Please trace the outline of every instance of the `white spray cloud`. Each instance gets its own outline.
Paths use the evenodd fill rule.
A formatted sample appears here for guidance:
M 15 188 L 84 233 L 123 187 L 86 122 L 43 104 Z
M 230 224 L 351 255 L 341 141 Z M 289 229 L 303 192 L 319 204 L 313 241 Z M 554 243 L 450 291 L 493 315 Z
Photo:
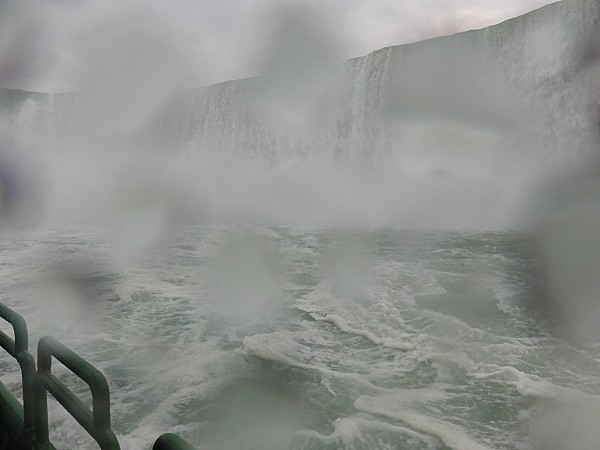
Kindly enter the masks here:
M 0 86 L 47 92 L 79 90 L 81 63 L 89 53 L 94 53 L 96 36 L 144 24 L 159 38 L 178 48 L 192 66 L 188 74 L 188 82 L 191 86 L 256 75 L 256 55 L 261 53 L 266 30 L 270 28 L 268 13 L 286 7 L 303 7 L 319 10 L 327 9 L 335 13 L 326 15 L 327 27 L 344 37 L 345 46 L 338 62 L 383 47 L 486 26 L 531 10 L 550 2 L 545 0 L 481 2 L 477 0 L 429 1 L 421 2 L 386 0 L 335 0 L 326 4 L 312 0 L 295 1 L 249 0 L 230 2 L 179 0 L 167 3 L 155 0 L 143 2 L 96 1 L 78 2 L 56 0 L 42 3 L 28 1 L 7 1 L 2 5 L 0 40 Z

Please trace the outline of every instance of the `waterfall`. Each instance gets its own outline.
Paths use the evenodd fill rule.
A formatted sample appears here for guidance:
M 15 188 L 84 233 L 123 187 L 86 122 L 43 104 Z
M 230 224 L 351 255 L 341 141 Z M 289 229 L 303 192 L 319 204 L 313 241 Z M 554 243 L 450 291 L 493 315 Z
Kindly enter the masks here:
M 271 160 L 293 155 L 332 156 L 335 160 L 365 162 L 390 151 L 390 122 L 410 122 L 416 116 L 444 116 L 453 120 L 487 121 L 489 126 L 512 126 L 525 135 L 548 155 L 567 157 L 590 151 L 590 139 L 595 137 L 598 120 L 598 97 L 585 66 L 592 66 L 594 62 L 584 62 L 597 51 L 600 15 L 598 2 L 591 0 L 565 0 L 491 27 L 427 41 L 381 49 L 363 57 L 353 59 L 331 70 L 327 79 L 317 78 L 310 94 L 319 99 L 311 107 L 310 116 L 319 118 L 317 126 L 304 124 L 304 133 L 271 118 L 265 110 L 263 82 L 257 78 L 227 82 L 212 86 L 187 90 L 180 105 L 176 132 L 180 145 L 189 151 L 232 152 Z M 286 87 L 293 89 L 301 80 L 291 79 Z M 463 96 L 453 95 L 457 89 Z
M 389 112 L 385 104 L 391 95 L 397 109 L 416 109 L 423 114 L 434 113 L 441 106 L 444 114 L 451 116 L 464 107 L 451 101 L 487 102 L 480 106 L 488 112 L 499 105 L 493 103 L 493 96 L 505 97 L 504 102 L 514 101 L 512 115 L 519 114 L 528 121 L 527 132 L 551 152 L 582 150 L 598 123 L 597 90 L 591 92 L 581 68 L 598 47 L 600 8 L 596 0 L 564 0 L 494 26 L 431 40 L 381 49 L 325 71 L 308 83 L 293 77 L 274 90 L 263 78 L 236 80 L 180 92 L 168 107 L 177 109 L 169 122 L 171 145 L 189 152 L 240 153 L 248 156 L 273 160 L 292 155 L 327 155 L 342 161 L 353 160 L 361 162 L 374 158 L 389 146 Z M 77 108 L 77 102 L 69 95 L 31 93 L 3 88 L 0 92 L 0 116 L 6 128 L 21 136 L 29 129 L 37 128 L 46 144 L 55 144 L 73 121 L 67 109 Z M 269 95 L 279 87 L 283 90 L 301 89 L 300 95 L 312 96 L 313 104 L 297 106 L 291 102 L 290 108 L 308 108 L 313 124 L 302 123 L 302 134 L 295 123 L 288 124 L 273 119 Z M 466 95 L 461 99 L 436 99 L 426 92 L 419 92 L 420 82 L 416 78 L 433 76 L 428 85 L 421 83 L 421 87 L 433 87 L 439 93 L 459 87 Z M 404 84 L 410 91 L 407 108 L 398 90 Z M 446 77 L 448 70 L 451 76 L 465 75 L 464 83 Z M 497 92 L 483 93 L 487 77 L 495 80 L 486 87 Z M 458 56 L 453 65 L 464 64 L 459 72 L 448 66 Z M 470 91 L 474 84 L 481 84 L 479 93 Z M 452 104 L 440 105 L 445 100 Z M 468 98 L 470 94 L 481 98 Z
M 366 195 L 363 204 L 379 203 L 377 210 L 401 210 L 425 220 L 438 217 L 423 210 L 445 211 L 448 216 L 463 214 L 468 225 L 471 214 L 495 216 L 488 205 L 495 204 L 498 211 L 509 208 L 524 185 L 550 167 L 589 165 L 597 158 L 598 125 L 600 121 L 598 70 L 600 6 L 596 0 L 564 0 L 491 27 L 425 41 L 385 48 L 329 68 L 309 68 L 290 74 L 272 74 L 158 95 L 150 110 L 131 109 L 135 120 L 117 110 L 128 107 L 129 100 L 106 105 L 103 96 L 82 94 L 42 94 L 0 89 L 0 145 L 35 148 L 36 152 L 103 155 L 127 152 L 136 155 L 151 153 L 172 160 L 188 159 L 205 167 L 201 175 L 209 180 L 214 174 L 206 161 L 221 160 L 253 161 L 277 167 L 299 163 L 308 174 L 311 168 L 338 167 L 377 174 L 362 187 L 358 177 L 343 175 L 337 191 L 353 188 Z M 279 175 L 287 182 L 307 177 L 303 174 Z M 325 171 L 312 181 L 315 185 L 329 177 Z M 284 191 L 314 189 L 304 184 Z M 216 180 L 211 191 L 222 190 Z M 221 199 L 213 199 L 213 204 L 225 204 Z

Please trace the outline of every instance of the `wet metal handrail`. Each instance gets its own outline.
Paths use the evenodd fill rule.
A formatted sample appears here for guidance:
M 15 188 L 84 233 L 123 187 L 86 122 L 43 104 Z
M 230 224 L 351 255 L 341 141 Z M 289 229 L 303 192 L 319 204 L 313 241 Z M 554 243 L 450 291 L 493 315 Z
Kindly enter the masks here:
M 178 436 L 178 435 L 171 433 L 164 433 L 157 439 L 153 446 L 152 450 L 196 450 L 192 446 Z
M 49 336 L 41 338 L 38 344 L 38 370 L 35 377 L 34 390 L 34 396 L 36 407 L 34 415 L 35 423 L 35 442 L 39 449 L 49 444 L 47 401 L 47 391 L 51 394 L 77 421 L 96 441 L 102 450 L 120 450 L 119 443 L 110 427 L 110 404 L 108 384 L 103 374 L 96 368 L 55 339 Z M 52 357 L 54 357 L 87 383 L 92 393 L 92 411 L 87 407 L 80 399 L 52 374 L 51 369 Z
M 22 409 L 22 427 L 20 441 L 24 443 L 31 440 L 32 436 L 34 423 L 33 414 L 33 382 L 35 371 L 35 363 L 33 357 L 28 350 L 28 332 L 27 325 L 23 317 L 8 307 L 0 303 L 0 316 L 12 325 L 14 332 L 14 340 L 1 330 L 0 333 L 0 346 L 16 359 L 21 369 L 22 379 L 23 404 Z M 11 394 L 7 392 L 3 397 L 6 401 L 9 401 Z
M 0 316 L 12 325 L 14 332 L 14 340 L 0 329 L 0 346 L 16 359 L 20 366 L 22 375 L 23 404 L 0 382 L 0 448 L 14 450 L 56 450 L 49 440 L 47 394 L 50 393 L 92 437 L 99 445 L 102 450 L 120 450 L 119 442 L 110 427 L 110 396 L 108 383 L 102 372 L 55 339 L 49 336 L 43 337 L 38 343 L 37 373 L 35 362 L 28 350 L 28 332 L 26 323 L 22 316 L 6 306 L 0 303 Z M 53 356 L 89 386 L 92 396 L 92 406 L 91 410 L 70 390 L 52 374 L 52 360 Z M 175 434 L 165 433 L 158 438 L 153 446 L 153 450 L 193 450 L 194 448 Z

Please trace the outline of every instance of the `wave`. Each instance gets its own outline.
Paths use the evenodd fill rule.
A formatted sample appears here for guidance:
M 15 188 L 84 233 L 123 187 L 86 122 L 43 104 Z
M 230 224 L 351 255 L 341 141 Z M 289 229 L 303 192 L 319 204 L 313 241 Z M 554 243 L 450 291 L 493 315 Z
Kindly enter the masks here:
M 435 436 L 443 442 L 448 447 L 454 450 L 490 450 L 493 448 L 481 444 L 472 438 L 460 427 L 452 423 L 422 414 L 403 408 L 403 403 L 395 402 L 399 398 L 390 396 L 382 397 L 376 397 L 360 396 L 355 403 L 355 409 L 372 414 L 380 415 L 399 420 L 408 424 L 416 430 Z M 443 399 L 443 396 L 439 396 L 438 399 Z
M 414 344 L 398 341 L 388 337 L 380 337 L 369 331 L 350 326 L 345 319 L 334 314 L 328 314 L 324 316 L 298 305 L 295 305 L 296 309 L 306 312 L 317 321 L 324 321 L 335 325 L 340 331 L 351 334 L 364 337 L 373 343 L 373 344 L 388 348 L 392 348 L 402 351 L 407 351 L 414 350 L 415 348 Z

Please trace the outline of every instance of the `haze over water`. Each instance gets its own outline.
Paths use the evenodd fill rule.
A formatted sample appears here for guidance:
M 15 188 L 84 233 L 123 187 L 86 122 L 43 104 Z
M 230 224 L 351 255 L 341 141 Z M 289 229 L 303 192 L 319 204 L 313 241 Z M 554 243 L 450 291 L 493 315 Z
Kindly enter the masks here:
M 262 64 L 264 76 L 185 90 L 185 61 L 169 43 L 134 27 L 110 35 L 84 63 L 83 91 L 76 94 L 37 94 L 0 88 L 1 280 L 0 299 L 27 319 L 34 341 L 49 333 L 102 369 L 111 385 L 113 427 L 123 448 L 148 448 L 163 431 L 177 432 L 199 448 L 592 449 L 597 441 L 599 379 L 597 281 L 599 208 L 597 168 L 598 102 L 597 70 L 599 6 L 594 0 L 567 0 L 493 27 L 410 45 L 386 48 L 334 67 L 326 64 L 337 42 L 309 10 L 283 11 L 275 22 L 276 37 Z M 94 448 L 87 437 L 57 404 L 52 404 L 52 440 L 60 448 Z M 2 359 L 3 383 L 18 392 L 19 376 L 8 357 Z M 86 390 L 64 373 L 64 377 L 84 397 Z

